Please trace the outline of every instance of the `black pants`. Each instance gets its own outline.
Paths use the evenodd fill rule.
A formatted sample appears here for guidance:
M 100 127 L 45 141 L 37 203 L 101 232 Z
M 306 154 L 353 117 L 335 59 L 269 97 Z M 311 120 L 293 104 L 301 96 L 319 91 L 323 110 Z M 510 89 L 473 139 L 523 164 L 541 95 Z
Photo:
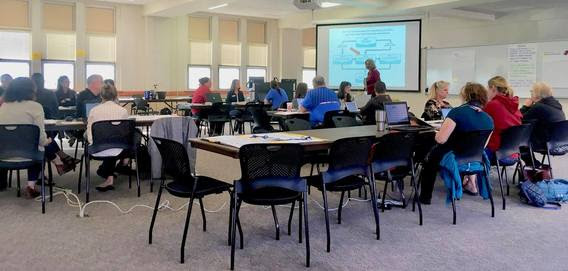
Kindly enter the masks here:
M 97 171 L 97 175 L 105 179 L 109 177 L 110 176 L 114 176 L 115 171 L 116 169 L 117 161 L 128 157 L 128 151 L 124 151 L 115 157 L 111 157 L 102 159 L 102 163 Z
M 421 183 L 420 186 L 421 186 L 420 199 L 424 201 L 429 201 L 432 197 L 434 186 L 436 179 L 440 166 L 440 162 L 445 154 L 449 152 L 452 149 L 445 145 L 437 145 L 429 152 L 425 162 L 424 161 L 423 167 L 420 178 Z

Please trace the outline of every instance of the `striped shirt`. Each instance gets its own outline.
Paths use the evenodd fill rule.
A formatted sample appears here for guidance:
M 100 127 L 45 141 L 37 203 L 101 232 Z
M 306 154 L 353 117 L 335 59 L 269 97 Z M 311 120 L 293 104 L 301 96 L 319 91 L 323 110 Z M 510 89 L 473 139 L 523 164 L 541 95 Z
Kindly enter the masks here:
M 306 96 L 302 102 L 302 107 L 309 111 L 311 111 L 316 108 L 320 104 L 326 102 L 335 102 L 339 103 L 339 101 L 336 94 L 332 91 L 326 87 L 319 87 L 308 91 Z

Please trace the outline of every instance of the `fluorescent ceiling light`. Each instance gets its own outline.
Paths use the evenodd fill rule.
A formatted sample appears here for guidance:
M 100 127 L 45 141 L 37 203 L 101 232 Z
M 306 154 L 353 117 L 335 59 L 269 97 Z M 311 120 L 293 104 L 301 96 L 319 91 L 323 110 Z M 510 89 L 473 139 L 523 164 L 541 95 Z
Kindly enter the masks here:
M 322 8 L 326 8 L 335 7 L 341 5 L 340 3 L 326 2 L 322 2 L 321 5 Z
M 223 3 L 225 4 L 216 5 L 218 6 L 214 6 L 207 8 L 210 10 L 216 9 L 228 6 L 228 3 Z

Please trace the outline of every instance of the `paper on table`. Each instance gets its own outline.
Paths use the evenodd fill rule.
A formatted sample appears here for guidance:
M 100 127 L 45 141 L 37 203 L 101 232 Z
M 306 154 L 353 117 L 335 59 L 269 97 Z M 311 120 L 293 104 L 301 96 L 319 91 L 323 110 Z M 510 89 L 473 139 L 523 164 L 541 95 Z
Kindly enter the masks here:
M 323 139 L 306 136 L 305 135 L 290 133 L 267 133 L 265 134 L 246 135 L 232 136 L 223 136 L 211 137 L 204 139 L 212 142 L 219 143 L 225 145 L 232 146 L 238 148 L 248 144 L 264 144 L 287 143 L 294 143 L 321 142 L 325 140 Z

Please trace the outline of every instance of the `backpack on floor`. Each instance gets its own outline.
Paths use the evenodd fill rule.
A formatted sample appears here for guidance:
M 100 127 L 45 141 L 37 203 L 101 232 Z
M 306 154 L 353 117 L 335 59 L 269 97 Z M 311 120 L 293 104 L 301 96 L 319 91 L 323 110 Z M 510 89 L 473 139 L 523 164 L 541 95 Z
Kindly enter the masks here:
M 536 184 L 543 192 L 546 197 L 548 202 L 553 202 L 560 203 L 568 201 L 568 181 L 561 179 L 555 179 L 551 180 L 545 180 L 541 181 Z
M 548 199 L 544 191 L 536 184 L 530 181 L 524 181 L 520 186 L 520 190 L 519 194 L 521 202 L 537 207 L 544 208 L 552 209 L 556 209 L 560 208 L 560 204 L 556 202 L 550 202 L 556 206 L 550 206 Z

